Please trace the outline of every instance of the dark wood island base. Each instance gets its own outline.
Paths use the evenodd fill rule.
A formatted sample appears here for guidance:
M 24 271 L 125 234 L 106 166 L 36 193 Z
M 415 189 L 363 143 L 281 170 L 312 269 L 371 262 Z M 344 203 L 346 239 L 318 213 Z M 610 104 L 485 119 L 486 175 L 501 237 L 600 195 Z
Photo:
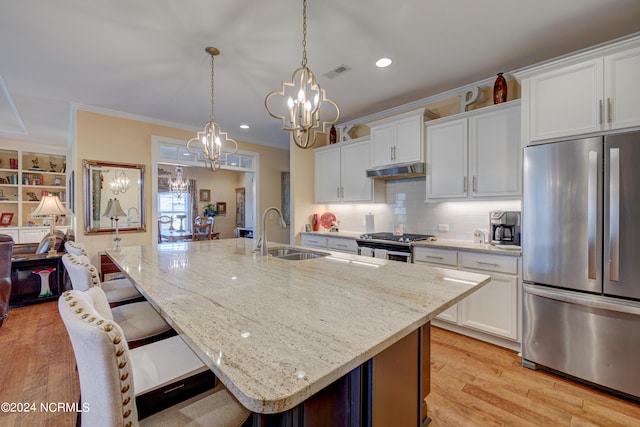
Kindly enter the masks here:
M 424 427 L 431 421 L 427 415 L 427 405 L 424 398 L 430 393 L 430 322 L 429 322 L 297 406 L 285 412 L 277 414 L 253 414 L 253 427 L 322 427 L 326 426 L 343 427 L 376 427 L 407 426 Z

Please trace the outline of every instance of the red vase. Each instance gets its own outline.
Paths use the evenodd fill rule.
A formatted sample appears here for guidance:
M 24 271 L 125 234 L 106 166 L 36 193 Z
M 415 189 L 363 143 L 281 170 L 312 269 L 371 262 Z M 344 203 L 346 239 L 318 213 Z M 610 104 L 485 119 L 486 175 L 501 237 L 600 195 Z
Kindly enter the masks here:
M 313 231 L 319 231 L 319 219 L 318 214 L 313 214 L 312 223 Z
M 498 104 L 504 102 L 506 102 L 507 98 L 507 84 L 506 80 L 503 76 L 501 72 L 496 75 L 498 76 L 494 84 L 493 93 L 494 104 Z

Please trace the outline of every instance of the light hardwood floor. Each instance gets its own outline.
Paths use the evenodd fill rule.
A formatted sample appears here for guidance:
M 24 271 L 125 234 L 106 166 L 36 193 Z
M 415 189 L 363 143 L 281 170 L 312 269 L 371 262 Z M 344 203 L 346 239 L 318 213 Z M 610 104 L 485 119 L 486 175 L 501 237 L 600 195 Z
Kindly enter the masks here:
M 429 411 L 433 426 L 640 426 L 640 405 L 546 372 L 529 370 L 521 367 L 519 357 L 514 352 L 437 328 L 432 328 L 432 390 L 427 399 Z M 72 348 L 54 302 L 50 302 L 10 310 L 10 316 L 0 330 L 0 402 L 37 403 L 37 412 L 21 413 L 0 412 L 0 426 L 40 426 L 71 427 L 75 425 L 76 414 L 72 412 L 44 412 L 39 409 L 40 402 L 73 404 L 78 401 L 79 389 Z

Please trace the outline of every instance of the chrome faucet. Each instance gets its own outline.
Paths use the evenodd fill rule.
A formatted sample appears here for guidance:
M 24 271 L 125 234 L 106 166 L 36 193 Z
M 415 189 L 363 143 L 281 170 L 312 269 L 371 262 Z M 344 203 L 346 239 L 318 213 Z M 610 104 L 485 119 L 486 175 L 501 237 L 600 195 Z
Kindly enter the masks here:
M 258 246 L 260 249 L 260 255 L 264 256 L 268 254 L 267 241 L 266 229 L 265 222 L 266 216 L 269 211 L 274 210 L 276 211 L 279 217 L 279 223 L 281 228 L 286 228 L 286 223 L 283 215 L 279 208 L 275 207 L 276 206 L 272 206 L 265 209 L 262 216 L 261 231 L 261 235 L 258 242 Z

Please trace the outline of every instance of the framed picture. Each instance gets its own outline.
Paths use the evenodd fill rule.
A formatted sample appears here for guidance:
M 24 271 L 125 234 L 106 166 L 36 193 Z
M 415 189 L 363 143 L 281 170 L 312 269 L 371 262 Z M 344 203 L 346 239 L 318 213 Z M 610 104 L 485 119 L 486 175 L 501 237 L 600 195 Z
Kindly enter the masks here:
M 12 221 L 12 219 L 14 214 L 12 213 L 2 213 L 0 217 L 0 226 L 10 226 Z
M 218 202 L 216 205 L 216 210 L 218 211 L 218 215 L 222 215 L 222 216 L 226 215 L 226 202 Z
M 203 189 L 199 190 L 199 200 L 203 202 L 209 202 L 211 198 L 211 193 L 209 189 Z

